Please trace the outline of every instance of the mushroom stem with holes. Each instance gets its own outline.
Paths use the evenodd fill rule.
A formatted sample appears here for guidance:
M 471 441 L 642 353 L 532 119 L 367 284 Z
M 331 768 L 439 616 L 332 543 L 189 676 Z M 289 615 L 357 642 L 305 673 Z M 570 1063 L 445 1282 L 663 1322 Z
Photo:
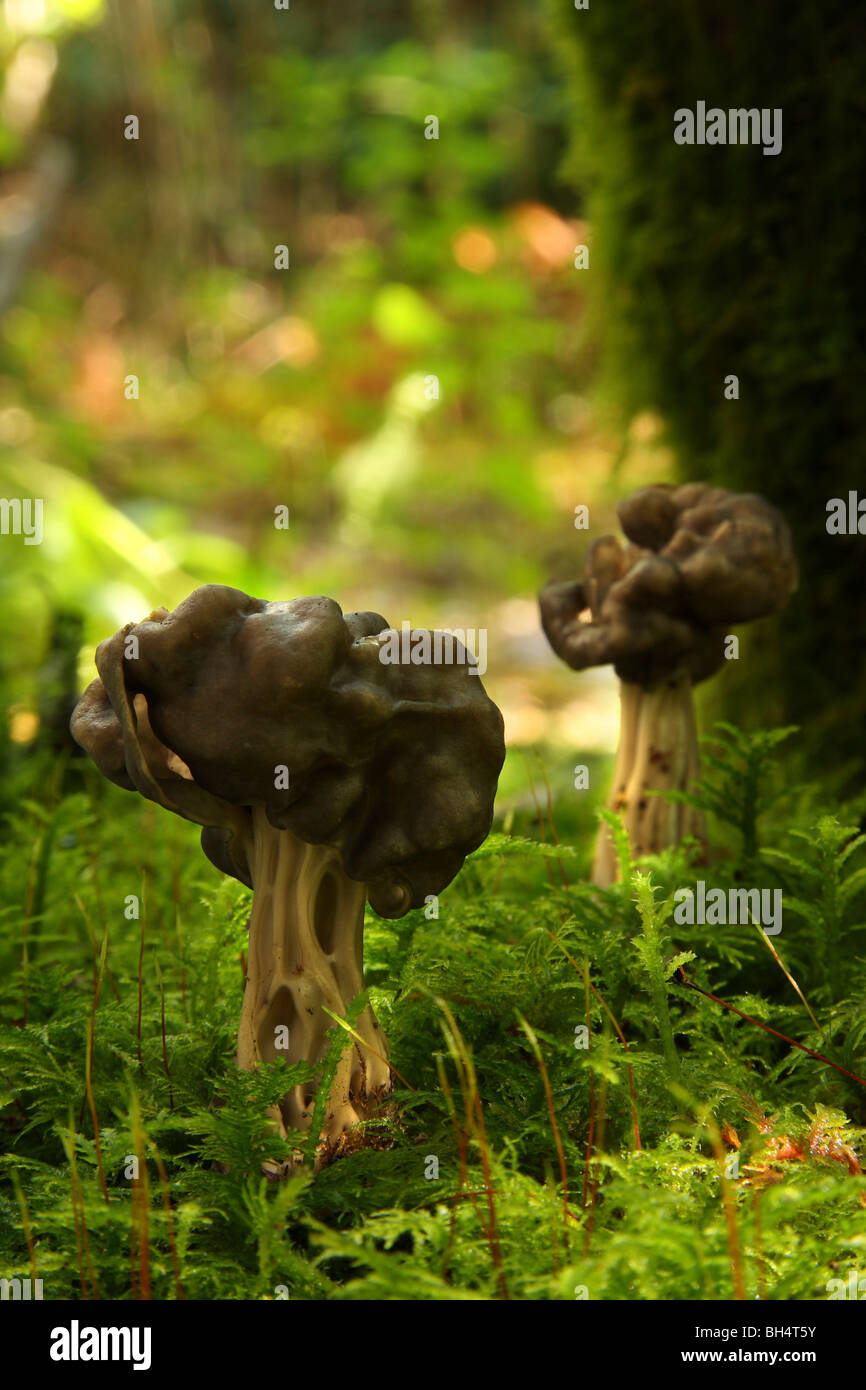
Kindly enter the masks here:
M 692 683 L 687 674 L 682 673 L 648 690 L 633 682 L 620 682 L 620 735 L 608 807 L 621 814 L 634 856 L 654 854 L 691 836 L 702 840 L 704 833 L 703 818 L 694 806 L 665 798 L 665 791 L 686 791 L 700 776 L 700 759 Z M 618 869 L 613 840 L 605 826 L 597 838 L 591 881 L 605 887 L 616 881 Z
M 391 1088 L 387 1043 L 370 1007 L 364 1007 L 350 1042 L 328 1013 L 342 1017 L 364 989 L 363 938 L 365 902 L 387 919 L 400 917 L 442 890 L 488 833 L 504 746 L 502 716 L 482 687 L 472 658 L 455 638 L 447 664 L 414 664 L 384 659 L 394 633 L 375 612 L 344 614 L 334 601 L 323 596 L 268 603 L 221 585 L 200 587 L 171 613 L 161 608 L 100 644 L 95 657 L 99 678 L 90 685 L 74 711 L 70 730 L 107 778 L 202 826 L 202 849 L 215 866 L 253 889 L 247 973 L 236 1059 L 242 1070 L 279 1058 L 318 1063 L 335 1040 L 342 1053 L 317 1142 L 317 1168 L 368 1141 L 359 1123 L 374 1117 Z M 281 1138 L 310 1127 L 315 1084 L 291 1089 L 269 1116 Z M 288 1174 L 296 1160 L 292 1157 L 266 1166 L 271 1177 Z
M 689 836 L 704 837 L 701 816 L 689 805 L 664 796 L 665 792 L 689 790 L 698 779 L 700 767 L 693 687 L 723 665 L 730 626 L 780 611 L 797 585 L 797 566 L 787 525 L 777 509 L 755 494 L 737 494 L 698 483 L 676 487 L 663 484 L 641 489 L 620 503 L 617 511 L 628 545 L 606 535 L 590 546 L 581 582 L 550 583 L 539 596 L 543 628 L 556 654 L 575 669 L 611 663 L 620 679 L 620 735 L 610 805 L 622 815 L 634 855 L 655 854 Z M 593 867 L 593 881 L 603 887 L 615 882 L 619 869 L 610 831 L 601 826 Z
M 366 888 L 346 875 L 335 849 L 307 844 L 290 831 L 274 828 L 261 808 L 253 808 L 248 855 L 254 894 L 249 926 L 248 970 L 238 1037 L 237 1064 L 244 1071 L 282 1056 L 288 1063 L 319 1059 L 326 1051 L 333 1022 L 322 1006 L 342 1017 L 363 989 L 363 937 Z M 341 1136 L 376 1110 L 391 1088 L 387 1043 L 370 1007 L 365 1008 L 354 1028 L 367 1047 L 355 1042 L 343 1049 L 321 1138 L 328 1149 L 338 1144 Z M 310 1087 L 296 1086 L 270 1114 L 280 1134 L 308 1128 L 314 1095 Z

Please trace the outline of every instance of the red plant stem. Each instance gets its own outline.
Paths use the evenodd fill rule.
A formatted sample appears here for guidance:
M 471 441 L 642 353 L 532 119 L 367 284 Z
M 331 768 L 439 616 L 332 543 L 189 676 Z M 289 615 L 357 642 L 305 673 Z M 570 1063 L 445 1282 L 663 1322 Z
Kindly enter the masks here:
M 534 784 L 530 776 L 529 781 L 530 790 L 535 807 L 540 830 L 541 839 L 542 843 L 546 843 L 547 839 L 545 827 L 540 804 L 536 795 Z M 556 883 L 551 864 L 547 856 L 545 856 L 545 864 L 551 888 L 556 890 Z
M 565 955 L 577 974 L 579 974 L 603 1007 L 627 1054 L 629 1050 L 625 1036 L 617 1020 L 598 989 L 588 977 L 588 971 L 579 967 L 567 950 L 553 933 L 546 926 L 544 929 L 554 942 Z M 627 1061 L 627 1073 L 636 1149 L 641 1151 L 641 1144 L 632 1066 L 630 1061 Z M 588 1005 L 587 1001 L 587 1028 L 589 1033 L 590 1022 Z
M 145 944 L 145 917 L 142 913 L 140 937 L 140 944 L 138 966 L 138 996 L 137 1019 L 137 1045 L 139 1068 L 140 1074 L 144 1073 L 142 1049 L 143 986 L 143 964 Z
M 589 1173 L 593 1144 L 595 1121 L 595 1080 L 594 1071 L 590 1067 L 590 1113 L 589 1130 L 587 1141 L 582 1200 L 582 1208 L 586 1211 L 589 1179 Z M 584 974 L 586 1021 L 588 1039 L 591 1035 L 591 1022 L 589 996 L 589 981 L 588 972 Z
M 149 1254 L 149 1187 L 146 1177 L 144 1146 L 142 1140 L 140 1159 L 140 1171 L 145 1172 L 145 1178 L 139 1179 L 134 1188 L 134 1198 L 137 1204 L 139 1271 L 139 1295 L 141 1300 L 151 1300 L 151 1288 Z
M 550 1123 L 559 1162 L 561 1182 L 563 1191 L 563 1220 L 566 1258 L 569 1253 L 568 1206 L 568 1182 L 566 1162 L 559 1129 L 556 1121 L 554 1104 L 547 1070 L 539 1045 L 538 1054 L 538 1060 L 543 1082 Z
M 596 1212 L 596 1200 L 600 1179 L 598 1161 L 594 1167 L 592 1183 L 589 1198 L 589 1214 L 587 1219 L 583 1249 L 583 1256 L 587 1256 L 593 1232 Z M 606 1111 L 608 1087 L 607 1077 L 603 1076 L 600 1091 L 600 1098 L 598 1110 L 598 1124 L 599 1148 L 603 1147 L 606 1124 Z
M 627 1065 L 627 1073 L 635 1139 L 636 1150 L 641 1151 L 641 1144 L 634 1086 L 632 1065 L 628 1060 Z M 601 1003 L 622 1043 L 627 1054 L 629 1047 L 621 1028 L 617 1020 L 599 991 L 589 979 L 589 987 Z
M 68 1144 L 64 1138 L 64 1147 L 66 1151 L 69 1165 L 70 1181 L 70 1199 L 75 1237 L 78 1269 L 82 1299 L 87 1300 L 89 1296 L 86 1288 L 83 1244 L 79 1219 L 78 1196 L 76 1181 L 77 1173 L 75 1160 L 74 1139 L 72 1133 L 70 1112 L 70 1136 Z
M 486 1185 L 488 1210 L 490 1223 L 489 1232 L 489 1240 L 492 1258 L 497 1271 L 498 1280 L 504 1300 L 508 1300 L 510 1296 L 505 1277 L 495 1204 L 493 1194 L 489 1154 L 480 1097 L 474 1083 L 473 1076 L 474 1106 L 477 1118 L 481 1163 Z
M 170 1110 L 173 1110 L 173 1091 L 167 1053 L 165 1018 L 165 994 L 164 987 L 160 979 L 161 1007 L 161 1021 L 162 1043 L 163 1065 L 169 1088 L 169 1100 Z
M 746 1294 L 743 1276 L 735 1205 L 729 1181 L 725 1174 L 725 1154 L 721 1139 L 714 1124 L 710 1136 L 719 1169 L 721 1199 L 724 1213 L 729 1251 L 734 1297 L 739 1301 L 745 1300 Z
M 560 843 L 553 816 L 551 788 L 544 765 L 540 757 L 537 756 L 546 791 L 546 810 L 548 822 L 550 826 L 553 842 L 558 845 Z M 563 885 L 567 890 L 570 886 L 562 861 L 557 859 Z
M 756 1190 L 753 1195 L 754 1237 L 757 1274 L 761 1300 L 766 1300 L 767 1296 L 766 1271 L 763 1254 L 761 1192 Z
M 510 1297 L 506 1282 L 494 1200 L 486 1132 L 474 1070 L 453 1016 L 445 1004 L 444 1010 L 454 1036 L 454 1053 L 459 1076 L 464 1107 L 465 1130 L 461 1131 L 453 1104 L 449 1104 L 449 1113 L 457 1136 L 460 1156 L 460 1190 L 466 1178 L 466 1152 L 469 1138 L 474 1129 L 477 1133 L 481 1162 L 488 1202 L 489 1226 L 483 1221 L 474 1190 L 469 1192 L 477 1218 L 488 1242 L 492 1261 L 503 1298 L 507 1301 Z M 440 1079 L 450 1101 L 450 1094 L 443 1066 L 440 1070 Z M 452 1236 L 456 1217 L 456 1204 L 452 1202 Z M 448 1257 L 451 1249 L 451 1240 L 449 1236 Z
M 99 1300 L 100 1296 L 91 1257 L 86 1219 L 84 1192 L 74 1159 L 74 1146 L 70 1152 L 70 1181 L 72 1205 L 82 1291 L 84 1298 L 89 1298 L 84 1282 L 85 1272 L 85 1264 L 92 1288 L 94 1299 Z
M 686 976 L 682 966 L 680 967 L 681 983 L 736 1014 L 740 1017 L 804 1052 L 808 1055 L 834 1068 L 866 1088 L 866 1079 L 855 1074 L 818 1052 L 811 1049 L 755 1018 L 747 1014 L 721 998 L 697 985 Z
M 133 1301 L 138 1299 L 137 1266 L 137 1201 L 133 1187 L 130 1232 L 130 1290 Z
M 86 1098 L 90 1108 L 94 1132 L 94 1142 L 98 1173 L 105 1202 L 109 1204 L 110 1200 L 103 1168 L 101 1139 L 96 1105 L 92 1081 L 92 1074 L 95 1045 L 95 1024 L 100 992 L 101 972 L 97 972 L 96 962 L 94 959 L 94 990 L 91 1014 L 89 1022 L 85 1085 Z M 104 966 L 105 949 L 102 956 Z
M 456 1223 L 457 1217 L 456 1204 L 464 1195 L 462 1189 L 468 1178 L 467 1159 L 467 1139 L 457 1121 L 456 1109 L 453 1105 L 451 1091 L 443 1067 L 440 1071 L 440 1081 L 445 1095 L 449 1118 L 455 1133 L 458 1149 L 459 1170 L 457 1191 L 452 1198 L 449 1234 L 443 1265 L 443 1276 L 447 1273 L 456 1233 Z M 474 1191 L 464 1194 L 471 1197 L 477 1213 L 477 1205 Z
M 176 1293 L 178 1300 L 184 1300 L 184 1293 L 181 1281 L 178 1255 L 174 1229 L 174 1224 L 167 1173 L 160 1153 L 154 1142 L 150 1140 L 159 1175 L 166 1222 L 167 1235 L 171 1252 Z
M 38 1270 L 35 1245 L 33 1236 L 28 1204 L 25 1193 L 21 1187 L 16 1170 L 12 1170 L 13 1183 L 21 1212 L 22 1222 L 31 1270 L 31 1277 L 35 1282 L 38 1278 Z

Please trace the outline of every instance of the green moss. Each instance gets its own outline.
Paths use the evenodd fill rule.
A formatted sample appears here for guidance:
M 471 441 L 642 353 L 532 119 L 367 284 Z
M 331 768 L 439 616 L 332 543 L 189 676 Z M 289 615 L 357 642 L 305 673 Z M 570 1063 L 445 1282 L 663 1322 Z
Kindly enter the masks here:
M 213 872 L 198 850 L 197 830 L 97 780 L 48 808 L 39 793 L 23 804 L 0 850 L 2 1155 L 0 1159 L 0 1271 L 29 1274 L 28 1233 L 47 1298 L 136 1298 L 148 1284 L 153 1298 L 253 1299 L 575 1299 L 725 1299 L 740 1278 L 748 1298 L 825 1298 L 828 1281 L 856 1265 L 863 1238 L 865 1181 L 848 1160 L 866 1135 L 866 1089 L 852 1077 L 866 1074 L 866 961 L 863 950 L 864 846 L 849 825 L 859 806 L 822 807 L 814 792 L 793 788 L 779 764 L 780 736 L 749 737 L 727 728 L 697 795 L 710 815 L 717 862 L 698 868 L 685 850 L 645 862 L 607 892 L 583 882 L 588 845 L 541 843 L 534 812 L 515 809 L 440 899 L 438 920 L 418 911 L 395 923 L 369 918 L 367 950 L 371 988 L 400 1074 L 400 1118 L 383 1126 L 391 1147 L 363 1150 L 318 1174 L 269 1185 L 259 1167 L 276 1147 L 263 1118 L 266 1106 L 310 1068 L 277 1063 L 245 1075 L 233 1069 L 248 891 Z M 782 885 L 786 915 L 774 947 L 810 1003 L 812 1018 L 754 927 L 678 926 L 670 911 L 675 888 L 696 879 L 724 888 L 744 883 Z M 733 1256 L 722 1200 L 719 1146 L 740 1166 L 730 1178 L 738 1245 Z M 45 878 L 38 934 L 22 863 Z M 735 1005 L 752 1023 L 683 985 L 680 966 L 703 988 Z M 759 1022 L 830 1058 L 835 1068 L 789 1046 Z M 783 1138 L 803 1160 L 776 1159 L 770 1145 Z M 738 782 L 749 788 L 750 806 L 724 793 Z M 140 898 L 140 919 L 126 917 L 129 894 Z M 549 767 L 554 787 L 568 769 Z

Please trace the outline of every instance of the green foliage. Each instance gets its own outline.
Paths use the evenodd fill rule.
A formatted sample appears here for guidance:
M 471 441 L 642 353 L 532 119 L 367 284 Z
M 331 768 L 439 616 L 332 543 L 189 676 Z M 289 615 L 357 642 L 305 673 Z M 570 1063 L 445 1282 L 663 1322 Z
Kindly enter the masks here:
M 602 812 L 619 842 L 623 881 L 603 892 L 580 880 L 585 847 L 533 838 L 531 810 L 513 817 L 511 835 L 498 828 L 441 898 L 438 920 L 416 910 L 397 923 L 368 918 L 366 954 L 369 989 L 400 1073 L 399 1117 L 376 1128 L 390 1146 L 360 1150 L 313 1177 L 309 1163 L 285 1183 L 266 1182 L 260 1167 L 303 1149 L 302 1135 L 277 1140 L 264 1113 L 294 1083 L 326 1085 L 348 1033 L 336 1025 L 325 1062 L 236 1072 L 233 1057 L 249 892 L 212 871 L 198 853 L 195 829 L 97 780 L 48 803 L 38 792 L 10 818 L 0 860 L 2 1155 L 0 1159 L 0 1266 L 7 1275 L 32 1273 L 28 1243 L 50 1296 L 209 1299 L 575 1299 L 726 1299 L 741 1283 L 748 1298 L 825 1298 L 827 1281 L 861 1261 L 866 1187 L 855 1156 L 866 1135 L 862 1077 L 866 1069 L 866 970 L 861 931 L 865 838 L 817 805 L 799 808 L 802 824 L 764 814 L 758 865 L 778 874 L 784 889 L 784 929 L 773 947 L 815 1011 L 812 1020 L 761 935 L 751 927 L 678 927 L 670 915 L 674 889 L 695 877 L 694 846 L 671 851 L 634 869 L 618 818 Z M 750 739 L 729 727 L 717 744 L 709 784 L 728 788 L 732 827 L 738 835 L 767 809 L 766 762 L 785 730 Z M 697 984 L 829 1060 L 826 1064 L 682 985 L 681 965 Z M 740 857 L 700 866 L 709 887 L 742 882 Z M 720 1156 L 737 1131 L 739 1177 L 722 1180 Z M 43 864 L 39 932 L 27 911 Z M 128 894 L 141 897 L 141 920 L 123 916 Z M 733 1202 L 736 1248 L 724 1211 L 725 1189 Z M 139 1179 L 127 1177 L 131 1155 L 139 1158 Z M 736 801 L 738 777 L 750 790 Z
M 846 983 L 848 963 L 859 945 L 855 933 L 866 930 L 866 921 L 853 921 L 854 917 L 863 913 L 862 895 L 866 889 L 866 865 L 856 863 L 859 853 L 866 844 L 866 835 L 858 834 L 858 826 L 842 825 L 834 815 L 823 815 L 809 831 L 792 830 L 791 835 L 799 844 L 799 853 L 769 847 L 763 851 L 763 858 L 778 869 L 785 889 L 785 907 L 816 927 L 830 1000 L 838 999 Z
M 647 978 L 648 990 L 657 1018 L 665 1056 L 671 1080 L 678 1083 L 681 1078 L 680 1060 L 675 1044 L 668 1001 L 667 983 L 676 970 L 695 957 L 693 952 L 680 952 L 671 959 L 666 961 L 664 953 L 668 943 L 664 929 L 673 905 L 672 898 L 658 904 L 649 875 L 636 874 L 633 881 L 641 924 L 641 935 L 635 938 L 634 944 Z
M 794 726 L 750 733 L 719 720 L 710 735 L 702 739 L 702 765 L 709 769 L 689 792 L 670 791 L 664 794 L 670 799 L 687 803 L 732 829 L 736 833 L 738 862 L 742 871 L 753 871 L 759 847 L 759 821 L 767 814 L 781 794 L 781 785 L 775 753 L 777 748 L 799 730 Z
M 49 519 L 41 547 L 4 537 L 0 627 L 11 700 L 31 705 L 34 661 L 48 646 L 53 607 L 63 600 L 82 614 L 87 655 L 108 632 L 160 604 L 173 606 L 199 583 L 220 581 L 269 598 L 327 591 L 350 609 L 398 603 L 416 625 L 442 623 L 442 604 L 471 592 L 476 610 L 460 619 L 481 626 L 488 603 L 536 590 L 547 576 L 542 558 L 563 531 L 544 451 L 566 445 L 573 428 L 550 423 L 551 403 L 576 399 L 575 371 L 589 353 L 560 323 L 583 302 L 568 257 L 543 265 L 514 211 L 524 204 L 570 205 L 554 175 L 564 141 L 562 95 L 540 17 L 511 4 L 493 27 L 474 12 L 447 34 L 421 6 L 407 39 L 405 7 L 391 0 L 363 18 L 302 7 L 291 14 L 229 0 L 204 15 L 192 0 L 165 0 L 151 28 L 138 10 L 122 26 L 98 23 L 104 4 L 19 6 L 7 32 L 0 5 L 0 48 L 23 55 L 19 80 L 30 92 L 30 64 L 42 64 L 50 89 L 28 140 L 4 127 L 11 97 L 0 114 L 0 194 L 28 188 L 42 141 L 75 150 L 77 176 L 63 192 L 63 236 L 50 224 L 16 281 L 0 338 L 0 496 L 39 495 Z M 141 140 L 122 139 L 123 70 L 138 73 Z M 481 262 L 462 265 L 457 248 L 465 235 L 482 243 Z M 274 247 L 290 241 L 290 270 L 275 270 Z M 442 122 L 440 141 L 423 137 L 430 111 Z M 290 508 L 289 531 L 274 528 L 276 505 Z M 124 397 L 127 373 L 138 377 L 138 397 Z M 439 396 L 425 398 L 425 378 L 438 378 Z

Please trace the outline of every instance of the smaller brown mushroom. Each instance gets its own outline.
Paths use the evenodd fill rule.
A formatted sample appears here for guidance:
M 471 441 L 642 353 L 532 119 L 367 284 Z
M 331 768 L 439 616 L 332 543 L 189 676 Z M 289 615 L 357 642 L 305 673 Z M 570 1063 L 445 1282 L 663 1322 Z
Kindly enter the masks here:
M 445 888 L 490 829 L 498 775 L 504 756 L 502 715 L 485 692 L 459 642 L 450 664 L 386 664 L 380 657 L 389 626 L 377 613 L 345 614 L 325 596 L 268 603 L 222 585 L 200 587 L 172 612 L 160 609 L 101 643 L 95 656 L 100 678 L 91 684 L 72 715 L 71 732 L 109 779 L 204 827 L 201 847 L 215 865 L 253 889 L 247 972 L 236 1059 L 242 1070 L 270 1060 L 319 1062 L 328 1046 L 334 1022 L 363 990 L 363 927 L 366 900 L 382 917 L 399 918 Z M 357 1124 L 376 1115 L 391 1088 L 387 1043 L 369 1005 L 356 1022 L 357 1040 L 345 1049 L 331 1090 L 318 1150 L 319 1167 L 363 1141 Z M 314 1087 L 296 1086 L 270 1114 L 279 1134 L 310 1126 Z
M 714 673 L 725 660 L 725 641 L 731 626 L 780 611 L 796 587 L 797 569 L 789 529 L 781 514 L 763 498 L 696 483 L 681 486 L 657 485 L 639 490 L 618 504 L 617 511 L 628 545 L 606 535 L 589 547 L 582 582 L 548 584 L 539 596 L 543 628 L 555 652 L 575 670 L 612 662 L 620 680 L 621 726 L 610 807 L 623 815 L 634 855 L 654 854 L 690 835 L 703 836 L 700 815 L 689 805 L 649 793 L 687 790 L 698 777 L 700 764 L 692 686 Z M 599 832 L 592 878 L 604 887 L 617 880 L 618 867 L 611 834 L 604 825 Z

